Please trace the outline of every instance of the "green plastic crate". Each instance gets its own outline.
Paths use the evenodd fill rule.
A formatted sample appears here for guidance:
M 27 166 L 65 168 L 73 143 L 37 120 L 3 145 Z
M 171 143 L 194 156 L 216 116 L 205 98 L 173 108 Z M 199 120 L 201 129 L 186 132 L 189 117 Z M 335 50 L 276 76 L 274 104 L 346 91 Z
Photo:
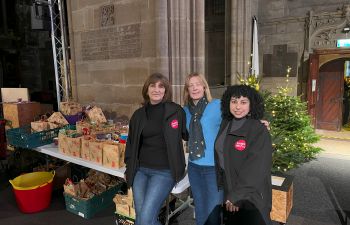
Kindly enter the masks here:
M 117 185 L 117 186 L 111 188 L 99 195 L 96 195 L 90 199 L 86 200 L 81 199 L 70 195 L 65 193 L 64 193 L 66 208 L 67 212 L 68 211 L 84 218 L 88 219 L 92 217 L 97 213 L 105 209 L 113 204 L 113 199 L 115 195 L 120 189 L 121 185 Z
M 53 142 L 53 138 L 58 137 L 59 130 L 62 129 L 75 129 L 75 126 L 71 126 L 67 125 L 62 128 L 56 128 L 32 133 L 31 127 L 30 125 L 26 125 L 18 128 L 9 129 L 6 131 L 7 143 L 7 144 L 11 145 L 15 147 L 23 148 L 27 148 L 29 149 L 34 148 L 48 144 L 52 143 Z
M 33 133 L 32 134 L 30 125 L 27 125 L 22 127 L 10 129 L 6 131 L 7 143 L 15 147 L 26 148 L 33 148 L 41 146 L 52 143 L 54 138 L 58 136 L 59 128 L 51 129 Z

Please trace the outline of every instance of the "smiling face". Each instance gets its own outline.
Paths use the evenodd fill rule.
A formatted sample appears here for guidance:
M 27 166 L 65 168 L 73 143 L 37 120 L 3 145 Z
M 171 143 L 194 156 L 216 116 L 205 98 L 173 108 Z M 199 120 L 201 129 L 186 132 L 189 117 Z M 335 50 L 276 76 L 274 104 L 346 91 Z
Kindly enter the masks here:
M 230 104 L 230 111 L 233 116 L 238 119 L 243 118 L 247 116 L 250 110 L 250 102 L 248 98 L 242 96 L 238 98 L 236 97 L 231 97 Z
M 205 89 L 205 88 L 201 80 L 198 76 L 193 76 L 195 77 L 190 78 L 188 85 L 188 90 L 190 97 L 192 100 L 195 105 L 200 99 L 204 97 Z
M 151 83 L 148 87 L 148 91 L 147 93 L 149 97 L 151 105 L 152 104 L 157 104 L 161 102 L 162 101 L 165 94 L 165 88 L 163 84 L 159 81 L 155 83 Z

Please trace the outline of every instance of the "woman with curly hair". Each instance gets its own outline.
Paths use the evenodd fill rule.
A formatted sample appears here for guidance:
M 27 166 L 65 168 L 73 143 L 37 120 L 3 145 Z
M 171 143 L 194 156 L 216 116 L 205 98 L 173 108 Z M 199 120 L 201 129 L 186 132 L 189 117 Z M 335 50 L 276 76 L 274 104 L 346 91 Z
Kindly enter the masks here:
M 272 144 L 270 135 L 266 127 L 260 121 L 264 114 L 264 106 L 263 99 L 255 89 L 245 85 L 235 85 L 227 88 L 221 99 L 222 121 L 218 135 L 215 144 L 215 163 L 217 170 L 218 186 L 224 188 L 224 204 L 227 211 L 227 218 L 226 225 L 231 224 L 271 225 L 270 215 L 272 198 L 271 173 L 272 159 Z

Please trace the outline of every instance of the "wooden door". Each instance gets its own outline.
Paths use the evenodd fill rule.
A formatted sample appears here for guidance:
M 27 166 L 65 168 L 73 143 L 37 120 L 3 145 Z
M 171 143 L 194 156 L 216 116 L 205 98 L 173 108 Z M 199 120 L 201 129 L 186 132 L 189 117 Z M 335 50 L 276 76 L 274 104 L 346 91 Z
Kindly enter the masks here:
M 342 123 L 342 100 L 344 69 L 344 60 L 336 60 L 325 64 L 320 68 L 319 75 L 317 95 L 316 104 L 316 128 L 320 129 L 340 131 Z

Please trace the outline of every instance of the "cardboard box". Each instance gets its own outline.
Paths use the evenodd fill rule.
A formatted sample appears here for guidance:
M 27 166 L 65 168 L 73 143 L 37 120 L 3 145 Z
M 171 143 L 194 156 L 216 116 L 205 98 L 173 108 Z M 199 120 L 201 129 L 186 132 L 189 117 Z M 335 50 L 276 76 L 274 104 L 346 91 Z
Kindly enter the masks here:
M 4 119 L 8 120 L 12 122 L 12 127 L 15 128 L 20 127 L 26 125 L 30 125 L 31 122 L 36 120 L 34 119 L 39 117 L 41 112 L 40 103 L 36 102 L 16 102 L 12 103 L 3 103 L 3 109 Z
M 280 186 L 276 185 L 272 185 L 272 209 L 270 214 L 271 218 L 271 220 L 276 221 L 282 223 L 286 223 L 289 215 L 293 206 L 293 177 L 288 175 L 277 175 L 277 179 L 284 178 L 283 182 Z
M 1 92 L 2 102 L 17 102 L 20 98 L 21 100 L 22 101 L 29 101 L 29 97 L 28 90 L 27 88 L 1 88 Z

